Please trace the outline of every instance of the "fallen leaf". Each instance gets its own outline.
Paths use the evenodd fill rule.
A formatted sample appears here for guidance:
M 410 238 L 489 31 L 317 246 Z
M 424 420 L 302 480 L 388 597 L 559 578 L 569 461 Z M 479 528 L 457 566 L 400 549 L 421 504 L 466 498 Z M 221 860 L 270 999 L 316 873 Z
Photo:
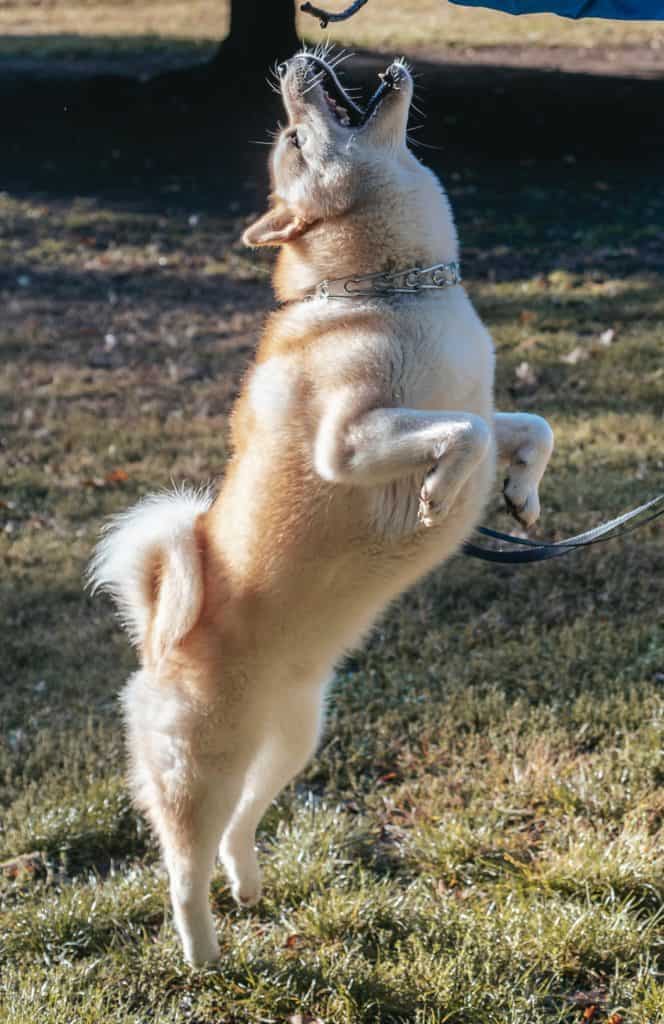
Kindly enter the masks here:
M 571 365 L 575 365 L 579 362 L 586 360 L 588 357 L 588 353 L 584 348 L 577 346 L 567 354 L 561 357 L 561 361 Z
M 523 361 L 515 368 L 515 375 L 517 382 L 516 388 L 535 388 L 538 382 L 537 376 L 530 365 L 527 361 Z
M 0 874 L 7 878 L 14 880 L 19 879 L 24 880 L 46 877 L 48 873 L 47 865 L 43 854 L 37 850 L 30 853 L 22 854 L 9 860 L 0 863 Z
M 290 934 L 286 939 L 284 943 L 284 948 L 288 949 L 292 949 L 296 948 L 301 945 L 303 941 L 302 937 L 298 934 Z
M 623 1024 L 624 1019 L 620 1013 L 614 1012 L 610 1016 L 607 1020 L 606 1024 Z
M 105 478 L 105 483 L 113 483 L 120 484 L 125 482 L 129 479 L 129 475 L 123 468 L 116 468 L 108 473 Z
M 585 1008 L 582 1018 L 583 1021 L 590 1021 L 594 1018 L 596 1014 L 598 1009 L 597 1005 L 593 1004 Z

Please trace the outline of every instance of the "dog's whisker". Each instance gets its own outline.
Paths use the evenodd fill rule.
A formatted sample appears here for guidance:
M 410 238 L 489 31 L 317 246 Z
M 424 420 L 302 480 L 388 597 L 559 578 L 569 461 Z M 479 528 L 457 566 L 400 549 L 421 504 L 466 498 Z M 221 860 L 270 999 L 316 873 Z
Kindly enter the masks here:
M 335 68 L 341 64 L 352 58 L 353 54 L 351 51 L 342 50 L 339 54 L 335 55 L 333 59 L 329 61 L 331 67 Z
M 314 77 L 312 81 L 308 84 L 307 88 L 302 92 L 302 96 L 305 96 L 320 84 L 323 82 L 325 76 L 323 71 Z
M 435 151 L 440 152 L 444 151 L 444 147 L 440 146 L 433 145 L 425 142 L 419 139 L 413 138 L 408 133 L 407 137 L 409 144 L 416 147 Z

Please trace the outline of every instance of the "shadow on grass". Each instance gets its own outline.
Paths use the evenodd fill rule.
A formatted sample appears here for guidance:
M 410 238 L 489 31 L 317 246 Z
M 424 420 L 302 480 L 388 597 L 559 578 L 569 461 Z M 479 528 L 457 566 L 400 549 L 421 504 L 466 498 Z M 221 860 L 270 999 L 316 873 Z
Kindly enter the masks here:
M 235 66 L 214 77 L 192 73 L 190 86 L 181 78 L 175 91 L 140 79 L 202 50 L 196 41 L 178 40 L 155 61 L 151 40 L 105 39 L 84 40 L 92 56 L 82 63 L 66 56 L 76 50 L 77 39 L 58 36 L 20 39 L 23 57 L 6 57 L 0 77 L 0 98 L 5 112 L 3 170 L 4 187 L 19 195 L 40 192 L 65 198 L 80 194 L 119 196 L 140 201 L 145 208 L 162 205 L 187 208 L 194 199 L 208 208 L 223 208 L 232 199 L 251 209 L 266 187 L 265 154 L 261 147 L 247 145 L 249 139 L 263 139 L 281 114 L 280 105 L 265 84 L 263 69 L 245 72 Z M 436 168 L 474 165 L 503 177 L 505 161 L 578 159 L 596 164 L 606 176 L 612 162 L 627 161 L 642 176 L 646 159 L 661 163 L 664 128 L 660 114 L 664 101 L 664 79 L 635 79 L 533 69 L 425 61 L 418 63 L 420 101 L 428 114 L 418 141 L 445 149 L 424 151 L 425 160 Z M 350 80 L 369 92 L 386 57 L 364 52 L 346 66 Z M 128 54 L 123 74 L 109 74 L 109 60 L 114 66 L 119 53 Z M 46 62 L 38 55 L 50 52 L 60 56 Z

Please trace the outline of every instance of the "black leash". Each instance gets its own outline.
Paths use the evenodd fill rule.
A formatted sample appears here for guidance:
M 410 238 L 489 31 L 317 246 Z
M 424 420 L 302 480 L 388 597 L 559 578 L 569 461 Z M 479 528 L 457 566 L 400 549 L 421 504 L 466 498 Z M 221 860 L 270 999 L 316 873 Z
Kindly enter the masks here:
M 520 546 L 526 550 L 513 551 L 500 548 L 485 548 L 466 541 L 461 550 L 465 555 L 487 561 L 501 563 L 524 563 L 537 562 L 564 556 L 574 550 L 613 539 L 630 533 L 664 515 L 664 493 L 642 505 L 604 524 L 562 541 L 543 543 L 482 527 L 477 528 L 477 532 L 486 537 L 513 545 Z M 631 526 L 624 528 L 629 523 L 650 510 L 650 514 Z

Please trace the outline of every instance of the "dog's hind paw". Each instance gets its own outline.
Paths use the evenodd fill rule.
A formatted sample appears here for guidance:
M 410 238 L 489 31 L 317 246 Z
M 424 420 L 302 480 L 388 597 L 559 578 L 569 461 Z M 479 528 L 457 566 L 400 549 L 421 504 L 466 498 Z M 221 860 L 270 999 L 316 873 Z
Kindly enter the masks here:
M 248 908 L 252 907 L 258 903 L 262 896 L 262 887 L 260 877 L 256 879 L 239 881 L 233 883 L 231 889 L 233 898 L 240 907 Z
M 220 858 L 226 870 L 231 886 L 231 891 L 233 898 L 238 905 L 244 908 L 249 908 L 258 903 L 262 896 L 262 884 L 261 873 L 255 850 L 252 845 L 237 844 L 234 849 L 232 837 L 226 837 L 226 842 L 222 842 L 220 849 Z
M 182 934 L 183 949 L 186 961 L 193 967 L 199 968 L 213 965 L 219 961 L 220 955 L 220 950 L 217 938 L 213 928 L 210 928 L 209 933 L 203 930 L 200 934 L 193 935 L 186 932 Z

